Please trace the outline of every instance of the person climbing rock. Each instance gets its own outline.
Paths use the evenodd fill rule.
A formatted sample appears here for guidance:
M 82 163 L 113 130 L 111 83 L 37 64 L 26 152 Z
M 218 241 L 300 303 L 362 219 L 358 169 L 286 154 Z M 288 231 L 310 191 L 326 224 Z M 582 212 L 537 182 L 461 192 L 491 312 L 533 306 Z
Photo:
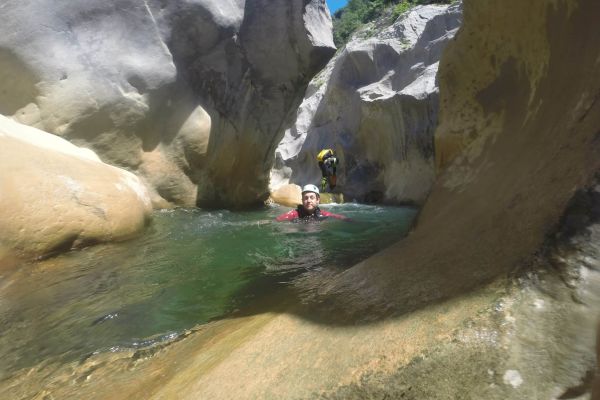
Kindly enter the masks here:
M 307 184 L 302 188 L 302 204 L 299 204 L 296 209 L 292 210 L 277 217 L 275 221 L 289 221 L 298 222 L 302 221 L 305 222 L 321 220 L 328 218 L 332 218 L 344 220 L 350 220 L 349 218 L 342 215 L 336 214 L 321 210 L 319 207 L 320 199 L 320 194 L 319 190 L 315 185 Z
M 328 184 L 331 191 L 334 187 L 335 189 L 337 179 L 336 175 L 336 171 L 338 160 L 333 150 L 331 149 L 322 149 L 317 156 L 317 160 L 322 173 L 321 184 L 321 190 L 324 191 Z

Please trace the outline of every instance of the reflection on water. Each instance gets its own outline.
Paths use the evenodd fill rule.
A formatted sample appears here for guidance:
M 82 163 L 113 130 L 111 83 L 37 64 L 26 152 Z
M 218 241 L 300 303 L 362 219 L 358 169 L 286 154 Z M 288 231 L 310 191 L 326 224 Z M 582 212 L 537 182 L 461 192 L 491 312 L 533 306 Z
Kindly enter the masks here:
M 143 347 L 161 340 L 170 340 L 195 325 L 226 316 L 257 299 L 262 300 L 306 271 L 328 268 L 337 271 L 352 265 L 402 237 L 407 231 L 416 211 L 412 209 L 347 204 L 324 207 L 329 210 L 349 216 L 354 222 L 330 220 L 314 224 L 274 222 L 274 217 L 287 209 L 273 206 L 264 210 L 243 212 L 188 210 L 178 210 L 156 213 L 152 224 L 142 237 L 127 242 L 95 246 L 23 267 L 16 273 L 0 277 L 0 321 L 2 328 L 0 335 L 0 379 L 7 378 L 15 371 L 38 364 L 43 361 L 59 363 L 82 358 L 96 351 L 117 351 L 122 348 Z

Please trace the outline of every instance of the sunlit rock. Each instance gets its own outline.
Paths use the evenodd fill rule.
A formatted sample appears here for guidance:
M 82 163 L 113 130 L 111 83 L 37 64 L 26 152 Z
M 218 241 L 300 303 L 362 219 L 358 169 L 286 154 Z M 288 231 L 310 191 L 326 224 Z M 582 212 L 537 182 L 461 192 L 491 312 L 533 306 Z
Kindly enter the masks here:
M 281 186 L 270 194 L 270 200 L 277 204 L 294 207 L 301 203 L 302 195 L 300 186 L 293 184 L 288 184 Z M 339 204 L 344 203 L 344 198 L 342 193 L 329 193 L 325 192 L 320 194 L 320 204 L 338 203 Z
M 271 193 L 270 197 L 275 203 L 291 207 L 294 207 L 301 203 L 301 199 L 302 195 L 300 186 L 292 184 L 282 186 L 275 191 Z
M 334 148 L 341 161 L 338 171 L 338 191 L 342 192 L 350 199 L 403 203 L 422 203 L 434 182 L 433 133 L 437 123 L 438 91 L 435 81 L 439 58 L 445 45 L 454 35 L 460 23 L 460 6 L 431 5 L 416 8 L 386 28 L 368 27 L 377 33 L 367 32 L 367 28 L 357 35 L 345 47 L 310 84 L 294 125 L 287 131 L 276 151 L 276 162 L 271 174 L 271 186 L 273 190 L 285 183 L 305 184 L 318 181 L 321 177 L 315 157 L 322 148 Z
M 78 145 L 93 148 L 105 162 L 137 171 L 153 184 L 156 192 L 163 200 L 154 203 L 240 205 L 266 199 L 268 175 L 274 147 L 288 114 L 297 104 L 308 81 L 334 53 L 330 18 L 323 0 L 304 2 L 211 0 L 193 1 L 124 0 L 116 2 L 72 1 L 60 4 L 47 0 L 4 4 L 0 16 L 0 113 L 13 116 L 18 121 L 61 136 Z
M 61 138 L 0 116 L 0 163 L 2 171 L 0 177 L 0 250 L 10 249 L 27 256 L 43 255 L 95 242 L 123 239 L 138 233 L 145 225 L 152 208 L 149 194 L 143 183 L 133 173 L 102 163 L 92 150 L 79 148 Z

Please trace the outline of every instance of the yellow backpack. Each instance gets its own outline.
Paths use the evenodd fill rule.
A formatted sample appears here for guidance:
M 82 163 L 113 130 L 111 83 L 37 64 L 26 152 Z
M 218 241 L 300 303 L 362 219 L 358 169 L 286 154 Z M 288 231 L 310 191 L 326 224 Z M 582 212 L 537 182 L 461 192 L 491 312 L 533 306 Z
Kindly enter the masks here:
M 326 159 L 330 157 L 334 156 L 334 151 L 331 149 L 324 149 L 320 151 L 317 156 L 317 161 L 321 163 L 322 162 Z

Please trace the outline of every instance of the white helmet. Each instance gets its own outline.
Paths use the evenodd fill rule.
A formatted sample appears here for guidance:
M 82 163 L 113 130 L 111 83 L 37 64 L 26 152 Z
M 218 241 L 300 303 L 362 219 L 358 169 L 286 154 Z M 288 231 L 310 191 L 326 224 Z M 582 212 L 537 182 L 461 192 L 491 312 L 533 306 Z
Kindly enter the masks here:
M 319 190 L 316 185 L 310 184 L 306 184 L 302 189 L 302 194 L 306 193 L 307 192 L 311 192 L 315 193 L 318 197 L 320 195 Z

